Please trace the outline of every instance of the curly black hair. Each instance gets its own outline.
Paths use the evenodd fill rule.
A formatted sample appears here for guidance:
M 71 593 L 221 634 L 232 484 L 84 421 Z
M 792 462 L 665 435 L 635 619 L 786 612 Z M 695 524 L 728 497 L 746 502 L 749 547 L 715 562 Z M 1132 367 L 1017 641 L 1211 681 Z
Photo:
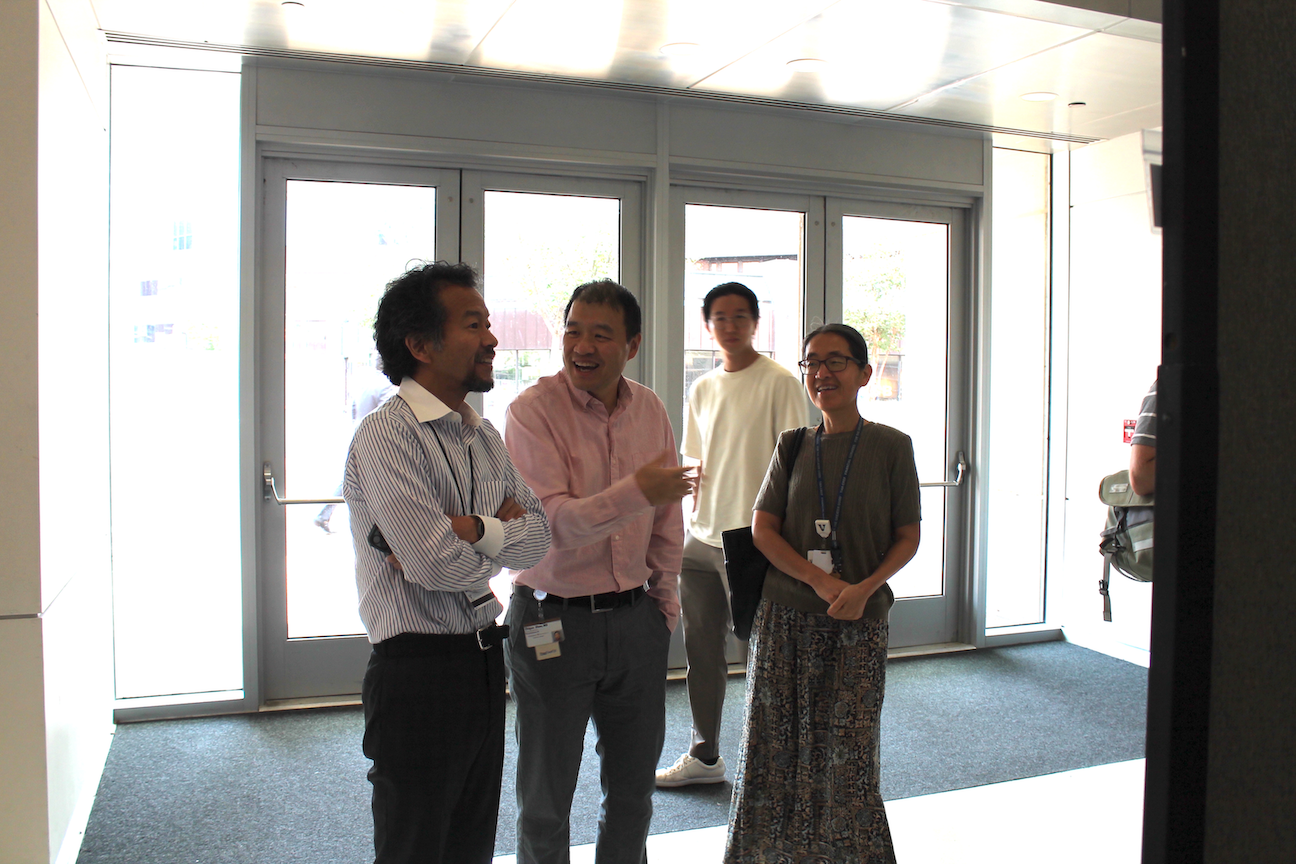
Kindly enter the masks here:
M 404 377 L 412 375 L 418 363 L 405 344 L 406 336 L 415 335 L 425 339 L 438 349 L 443 345 L 446 311 L 439 294 L 446 286 L 459 286 L 478 290 L 477 274 L 469 265 L 462 263 L 453 264 L 445 261 L 434 261 L 415 266 L 388 283 L 379 304 L 373 327 L 374 339 L 380 357 L 382 373 L 395 385 L 399 385 Z

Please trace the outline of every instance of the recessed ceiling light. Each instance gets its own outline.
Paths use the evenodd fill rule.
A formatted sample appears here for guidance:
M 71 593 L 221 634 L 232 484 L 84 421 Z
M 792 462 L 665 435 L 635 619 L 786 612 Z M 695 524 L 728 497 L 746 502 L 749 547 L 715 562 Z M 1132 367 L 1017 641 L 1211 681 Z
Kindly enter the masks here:
M 679 57 L 692 55 L 698 51 L 700 47 L 699 43 L 691 42 L 674 42 L 661 45 L 659 51 L 663 56 L 674 57 Z
M 1052 92 L 1042 91 L 1022 94 L 1020 98 L 1025 101 L 1032 102 L 1044 102 L 1051 101 L 1057 98 L 1057 94 Z
M 799 71 L 814 71 L 819 69 L 826 65 L 826 61 L 821 58 L 807 57 L 790 59 L 785 65 Z
M 1088 103 L 1081 101 L 1069 102 L 1068 107 L 1086 107 Z

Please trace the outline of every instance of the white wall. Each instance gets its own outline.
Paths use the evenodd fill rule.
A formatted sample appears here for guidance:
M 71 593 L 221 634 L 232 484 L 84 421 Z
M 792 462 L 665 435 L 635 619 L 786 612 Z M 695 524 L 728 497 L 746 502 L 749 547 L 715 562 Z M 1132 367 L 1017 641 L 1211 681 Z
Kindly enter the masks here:
M 105 52 L 88 0 L 0 3 L 0 201 L 0 282 L 6 314 L 0 318 L 0 378 L 6 409 L 0 422 L 0 485 L 8 504 L 0 528 L 0 664 L 4 707 L 0 715 L 0 761 L 6 772 L 0 791 L 0 860 L 21 864 L 55 861 L 66 847 L 72 854 L 110 743 L 112 693 L 108 551 L 106 380 L 107 101 Z
M 1123 443 L 1122 420 L 1136 418 L 1142 398 L 1155 377 L 1160 357 L 1161 290 L 1161 236 L 1151 232 L 1141 134 L 1137 133 L 1074 151 L 1070 157 L 1070 254 L 1068 356 L 1064 542 L 1062 561 L 1050 561 L 1050 619 L 1064 625 L 1069 639 L 1146 652 L 1149 646 L 1151 587 L 1112 574 L 1113 623 L 1103 623 L 1101 598 L 1096 591 L 1103 563 L 1097 551 L 1098 534 L 1104 526 L 1105 508 L 1096 496 L 1101 477 L 1128 466 L 1129 446 Z

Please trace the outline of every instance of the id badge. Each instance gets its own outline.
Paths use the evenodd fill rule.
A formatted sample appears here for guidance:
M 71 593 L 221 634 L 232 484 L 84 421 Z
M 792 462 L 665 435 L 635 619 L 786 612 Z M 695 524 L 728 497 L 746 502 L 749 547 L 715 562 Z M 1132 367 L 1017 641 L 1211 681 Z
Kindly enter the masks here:
M 832 554 L 830 550 L 810 550 L 807 554 L 807 558 L 811 564 L 821 569 L 826 573 L 832 573 L 833 569 Z
M 560 656 L 559 644 L 563 638 L 561 618 L 551 618 L 524 625 L 524 634 L 527 647 L 533 648 L 536 652 L 537 660 L 542 660 Z

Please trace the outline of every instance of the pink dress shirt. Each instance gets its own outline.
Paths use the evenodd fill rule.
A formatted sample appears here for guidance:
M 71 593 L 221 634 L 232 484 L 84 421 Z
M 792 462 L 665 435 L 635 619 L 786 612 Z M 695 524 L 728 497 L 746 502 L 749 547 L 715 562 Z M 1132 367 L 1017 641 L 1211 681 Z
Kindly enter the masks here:
M 609 418 L 605 405 L 592 394 L 575 388 L 562 371 L 525 390 L 508 408 L 504 440 L 518 470 L 545 507 L 552 533 L 551 550 L 536 566 L 516 574 L 513 582 L 564 597 L 626 591 L 647 584 L 647 590 L 673 630 L 679 615 L 678 580 L 682 556 L 683 522 L 680 503 L 652 507 L 634 480 L 635 471 L 665 451 L 668 465 L 677 465 L 675 438 L 662 402 L 650 389 L 622 377 L 616 406 Z

